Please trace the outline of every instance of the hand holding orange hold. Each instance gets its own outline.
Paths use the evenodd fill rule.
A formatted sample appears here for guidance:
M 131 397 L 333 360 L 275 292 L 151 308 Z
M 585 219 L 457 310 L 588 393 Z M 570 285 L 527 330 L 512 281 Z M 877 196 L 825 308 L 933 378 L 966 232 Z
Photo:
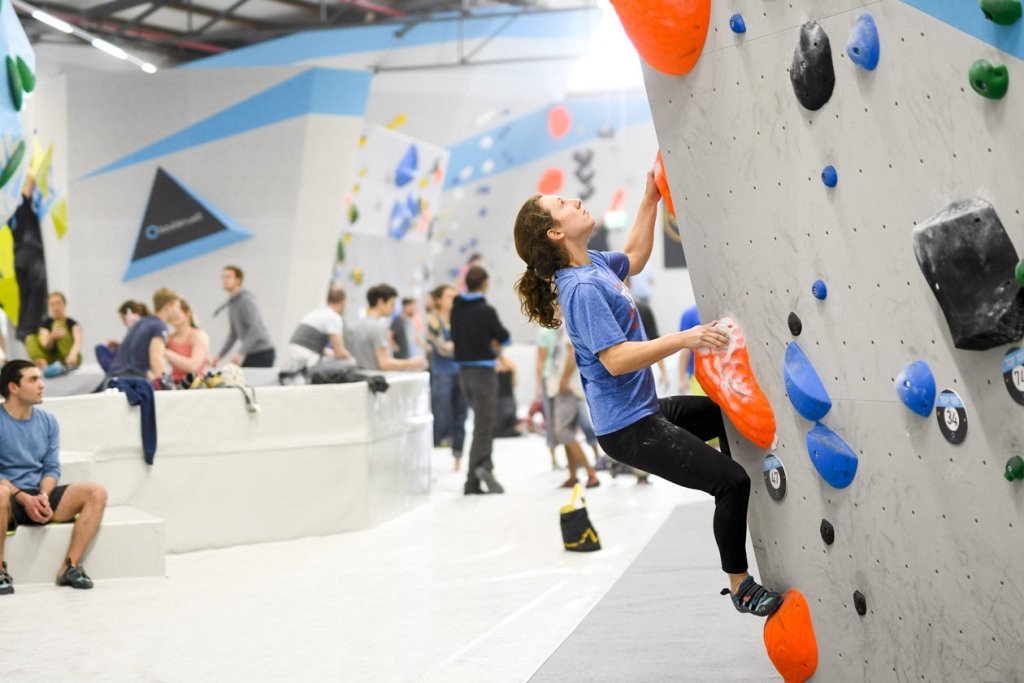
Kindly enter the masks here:
M 643 60 L 652 67 L 663 73 L 680 76 L 689 72 L 699 59 L 706 39 L 710 18 L 710 0 L 611 0 L 627 34 Z
M 712 351 L 706 348 L 694 349 L 695 359 L 695 377 L 708 396 L 715 401 L 739 432 L 757 446 L 767 449 L 772 447 L 775 439 L 776 427 L 773 410 L 767 398 L 759 386 L 752 370 L 742 329 L 732 318 L 725 317 L 718 320 L 718 327 L 726 332 L 730 338 L 729 346 L 724 350 Z

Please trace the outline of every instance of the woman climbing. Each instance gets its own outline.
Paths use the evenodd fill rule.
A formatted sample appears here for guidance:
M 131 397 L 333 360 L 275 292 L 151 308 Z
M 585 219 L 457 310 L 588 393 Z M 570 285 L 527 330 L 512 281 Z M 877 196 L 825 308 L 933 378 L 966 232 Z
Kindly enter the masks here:
M 558 328 L 564 321 L 573 344 L 585 394 L 601 447 L 616 460 L 685 487 L 704 491 L 716 497 L 713 527 L 723 569 L 729 577 L 730 588 L 724 590 L 738 611 L 764 617 L 773 613 L 782 603 L 782 596 L 759 585 L 748 572 L 745 544 L 750 480 L 743 467 L 731 459 L 721 410 L 708 397 L 680 396 L 658 399 L 651 366 L 680 350 L 700 348 L 724 349 L 729 336 L 710 323 L 648 341 L 632 296 L 622 280 L 643 270 L 652 252 L 659 192 L 650 171 L 635 223 L 621 252 L 588 251 L 587 246 L 596 222 L 579 200 L 550 195 L 530 197 L 518 213 L 514 233 L 516 250 L 528 267 L 515 286 L 526 317 L 547 328 Z M 719 437 L 721 452 L 705 443 Z M 562 319 L 556 318 L 556 304 L 560 304 Z

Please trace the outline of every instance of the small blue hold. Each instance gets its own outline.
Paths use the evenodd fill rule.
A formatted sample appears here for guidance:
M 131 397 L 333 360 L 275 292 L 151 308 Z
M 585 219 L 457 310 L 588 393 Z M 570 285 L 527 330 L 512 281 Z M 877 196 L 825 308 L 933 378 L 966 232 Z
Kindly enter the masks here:
M 880 44 L 877 26 L 873 17 L 869 13 L 860 16 L 847 44 L 847 53 L 851 61 L 858 66 L 869 71 L 874 70 L 878 65 L 880 54 Z
M 895 379 L 895 388 L 900 399 L 910 410 L 923 417 L 929 417 L 934 407 L 936 396 L 936 385 L 934 377 L 928 365 L 923 360 L 918 360 L 906 367 Z
M 730 28 L 734 33 L 741 34 L 745 33 L 747 29 L 742 15 L 738 13 L 731 16 L 729 22 Z
M 822 171 L 821 176 L 823 184 L 830 188 L 836 187 L 838 182 L 838 175 L 836 169 L 831 165 L 827 165 Z
M 820 300 L 825 300 L 827 296 L 827 285 L 820 279 L 815 281 L 812 285 L 812 293 L 814 297 Z

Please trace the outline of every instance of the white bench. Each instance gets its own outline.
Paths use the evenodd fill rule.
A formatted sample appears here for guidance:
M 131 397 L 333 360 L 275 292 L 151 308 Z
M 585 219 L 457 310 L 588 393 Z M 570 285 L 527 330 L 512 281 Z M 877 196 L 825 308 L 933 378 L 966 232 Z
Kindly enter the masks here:
M 101 527 L 88 553 L 82 560 L 87 572 L 94 579 L 156 577 L 165 576 L 165 530 L 163 521 L 136 509 L 124 506 L 107 507 Z M 20 526 L 13 535 L 6 538 L 4 554 L 16 587 L 27 584 L 53 582 L 69 545 L 73 523 L 40 526 Z

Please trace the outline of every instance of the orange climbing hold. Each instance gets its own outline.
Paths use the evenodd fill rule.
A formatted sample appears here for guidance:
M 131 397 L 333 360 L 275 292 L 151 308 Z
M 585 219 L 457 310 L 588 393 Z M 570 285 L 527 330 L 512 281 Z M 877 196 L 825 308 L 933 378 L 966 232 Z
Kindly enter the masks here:
M 804 596 L 798 590 L 792 589 L 785 594 L 783 604 L 767 621 L 764 628 L 764 640 L 768 655 L 779 673 L 783 676 L 785 683 L 803 683 L 815 673 L 818 661 L 818 654 L 815 635 L 807 602 Z
M 767 398 L 760 388 L 751 367 L 743 333 L 737 322 L 727 316 L 717 322 L 717 327 L 729 334 L 729 343 L 726 349 L 715 351 L 705 348 L 695 349 L 695 377 L 708 396 L 714 400 L 742 435 L 759 447 L 767 449 L 772 447 L 775 439 L 776 425 L 772 408 Z
M 667 180 L 664 168 L 662 156 L 659 149 L 655 162 L 654 167 L 655 182 L 663 199 L 665 200 L 667 209 L 670 214 L 674 216 L 676 215 Z
M 689 72 L 697 62 L 704 46 L 710 20 L 710 0 L 611 0 L 627 34 L 643 60 L 652 67 L 663 73 L 680 76 Z
M 570 112 L 565 106 L 558 105 L 549 110 L 548 115 L 548 130 L 549 134 L 552 138 L 557 140 L 563 138 L 570 131 L 572 124 L 572 118 Z
M 564 180 L 563 172 L 557 168 L 547 168 L 538 183 L 537 187 L 538 193 L 546 195 L 558 193 L 562 188 Z

